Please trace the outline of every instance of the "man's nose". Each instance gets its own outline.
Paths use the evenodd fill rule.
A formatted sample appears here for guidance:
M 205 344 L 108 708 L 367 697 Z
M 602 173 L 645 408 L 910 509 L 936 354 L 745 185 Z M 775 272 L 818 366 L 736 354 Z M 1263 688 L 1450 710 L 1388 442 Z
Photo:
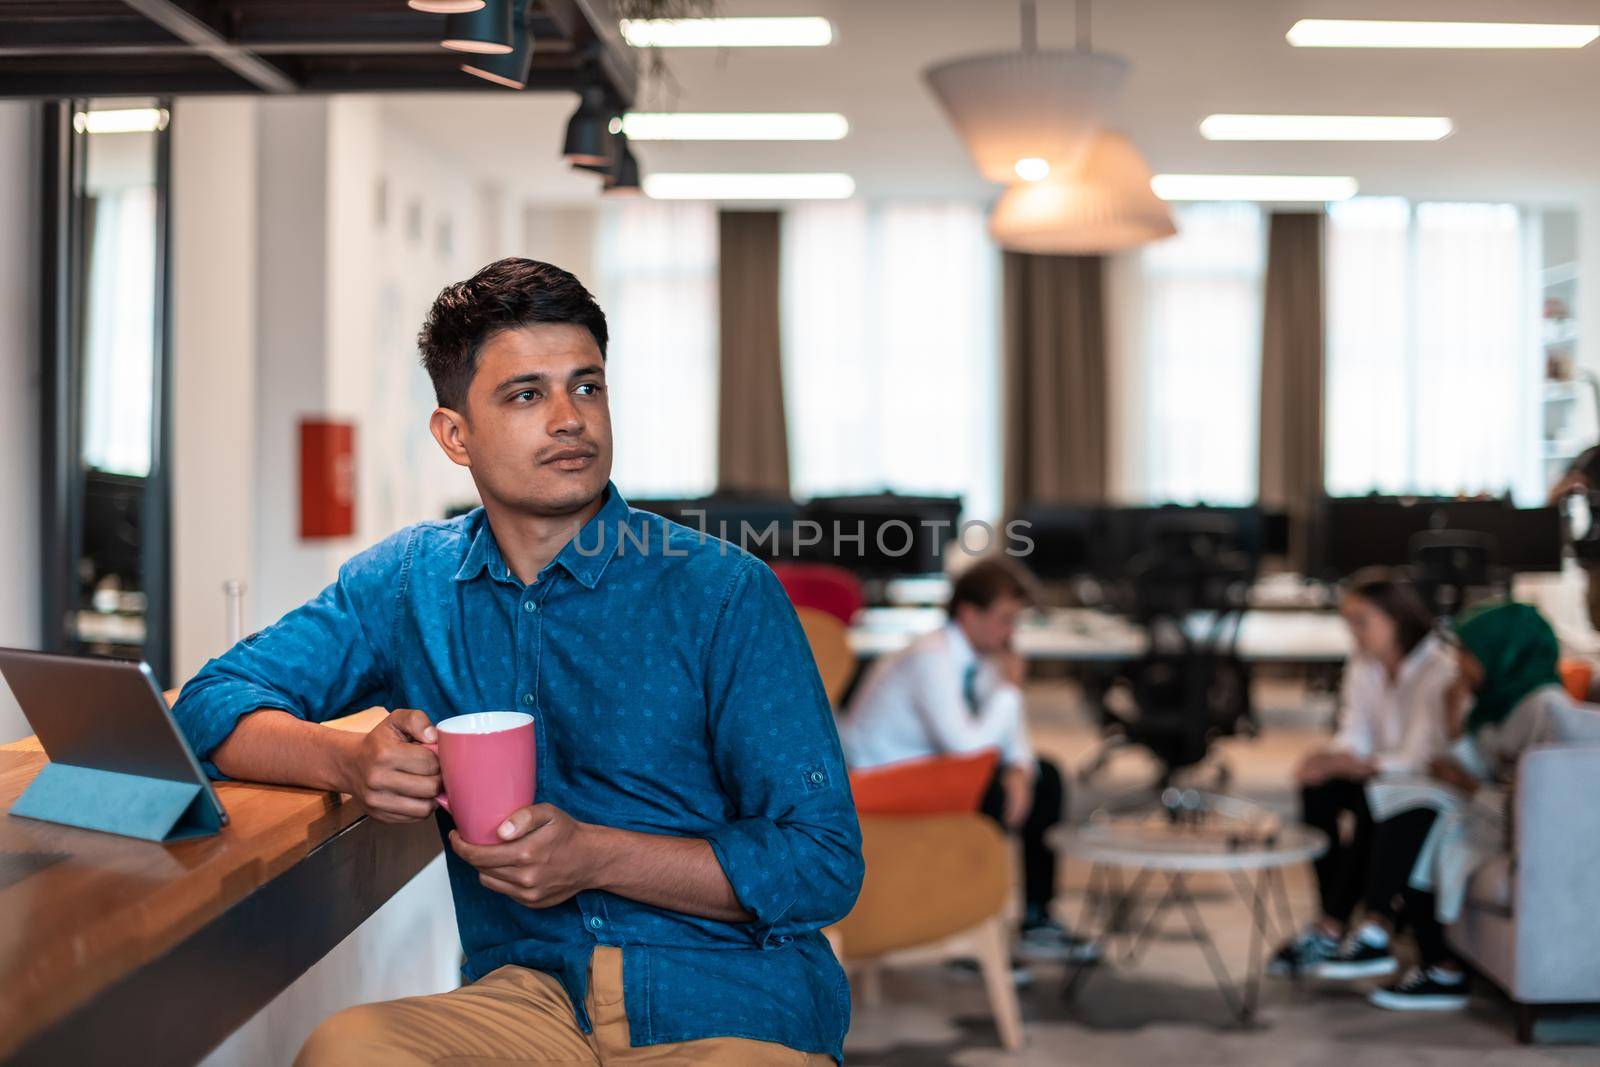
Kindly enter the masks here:
M 584 429 L 583 415 L 569 393 L 561 392 L 554 395 L 549 410 L 549 421 L 547 432 L 553 435 L 579 435 Z

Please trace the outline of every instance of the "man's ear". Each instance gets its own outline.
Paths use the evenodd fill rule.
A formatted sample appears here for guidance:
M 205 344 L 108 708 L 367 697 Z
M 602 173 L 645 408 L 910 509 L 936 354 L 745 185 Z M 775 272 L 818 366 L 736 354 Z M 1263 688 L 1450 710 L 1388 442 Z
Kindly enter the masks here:
M 465 441 L 467 435 L 465 418 L 462 414 L 451 409 L 438 406 L 430 417 L 429 428 L 441 448 L 450 460 L 458 465 L 470 468 L 471 464 Z

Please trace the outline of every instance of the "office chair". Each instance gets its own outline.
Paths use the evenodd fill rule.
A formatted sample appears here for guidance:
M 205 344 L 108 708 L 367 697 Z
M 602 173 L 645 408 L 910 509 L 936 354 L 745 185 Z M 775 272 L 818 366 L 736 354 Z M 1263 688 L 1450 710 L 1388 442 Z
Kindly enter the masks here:
M 1246 556 L 1228 547 L 1227 542 L 1195 529 L 1152 538 L 1156 546 L 1132 560 L 1128 582 L 1133 618 L 1144 628 L 1148 642 L 1146 651 L 1123 670 L 1112 686 L 1132 709 L 1126 713 L 1107 705 L 1102 710 L 1105 739 L 1090 763 L 1079 774 L 1087 782 L 1121 749 L 1135 746 L 1147 749 L 1161 766 L 1160 781 L 1164 787 L 1176 772 L 1204 763 L 1216 738 L 1255 730 L 1248 669 L 1238 655 L 1238 637 L 1254 567 Z M 1231 774 L 1221 763 L 1216 769 L 1218 787 L 1225 786 Z
M 1409 554 L 1412 564 L 1413 580 L 1431 611 L 1441 619 L 1453 618 L 1481 594 L 1497 595 L 1509 591 L 1509 579 L 1504 569 L 1496 565 L 1497 547 L 1494 537 L 1474 531 L 1444 529 L 1417 533 L 1410 539 Z

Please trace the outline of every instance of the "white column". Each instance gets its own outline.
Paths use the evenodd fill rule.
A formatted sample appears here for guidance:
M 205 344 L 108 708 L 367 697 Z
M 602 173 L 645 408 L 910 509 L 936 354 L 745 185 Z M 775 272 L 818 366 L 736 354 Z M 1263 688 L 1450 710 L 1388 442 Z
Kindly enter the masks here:
M 5 502 L 6 521 L 0 522 L 0 645 L 37 648 L 41 639 L 39 558 L 40 488 L 40 375 L 38 339 L 40 238 L 38 173 L 40 166 L 36 102 L 0 102 L 0 425 L 5 427 L 6 448 L 0 449 L 0 499 Z M 6 686 L 0 683 L 0 744 L 32 733 Z
M 224 582 L 239 581 L 248 585 L 247 600 L 260 595 L 253 582 L 256 513 L 257 193 L 257 100 L 243 97 L 192 97 L 176 103 L 172 127 L 172 281 L 173 663 L 175 683 L 183 681 L 227 647 Z

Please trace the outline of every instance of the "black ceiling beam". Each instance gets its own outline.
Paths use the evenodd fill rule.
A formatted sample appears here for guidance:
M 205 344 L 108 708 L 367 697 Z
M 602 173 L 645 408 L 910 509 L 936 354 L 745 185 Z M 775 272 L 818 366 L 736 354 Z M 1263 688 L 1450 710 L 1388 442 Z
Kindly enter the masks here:
M 176 0 L 122 0 L 128 6 L 168 32 L 191 44 L 197 50 L 264 91 L 278 93 L 293 93 L 299 88 L 295 81 L 280 69 L 233 42 L 215 25 Z

